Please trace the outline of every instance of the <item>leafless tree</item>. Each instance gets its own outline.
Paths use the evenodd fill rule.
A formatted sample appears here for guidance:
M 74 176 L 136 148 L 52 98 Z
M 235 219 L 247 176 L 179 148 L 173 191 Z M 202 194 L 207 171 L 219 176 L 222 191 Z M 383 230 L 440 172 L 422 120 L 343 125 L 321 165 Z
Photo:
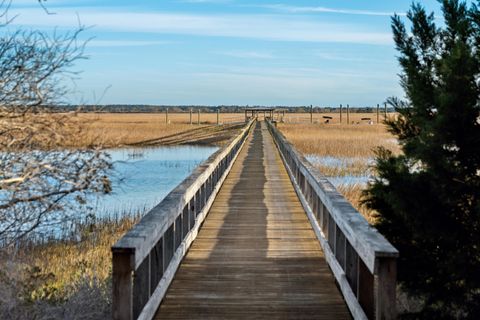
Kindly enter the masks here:
M 0 70 L 0 245 L 7 245 L 32 233 L 43 231 L 47 227 L 68 221 L 75 215 L 79 214 L 80 210 L 74 210 L 86 202 L 91 193 L 110 192 L 110 184 L 107 173 L 111 165 L 109 157 L 99 149 L 89 148 L 71 149 L 64 146 L 72 145 L 71 141 L 81 138 L 82 124 L 75 112 L 69 113 L 54 112 L 51 107 L 63 103 L 68 89 L 64 84 L 75 74 L 70 71 L 75 61 L 84 58 L 84 42 L 79 40 L 79 35 L 85 30 L 81 25 L 74 32 L 49 34 L 36 30 L 18 30 L 13 32 L 4 27 L 10 22 L 6 21 L 0 28 Z M 5 19 L 9 3 L 0 1 L 0 9 Z

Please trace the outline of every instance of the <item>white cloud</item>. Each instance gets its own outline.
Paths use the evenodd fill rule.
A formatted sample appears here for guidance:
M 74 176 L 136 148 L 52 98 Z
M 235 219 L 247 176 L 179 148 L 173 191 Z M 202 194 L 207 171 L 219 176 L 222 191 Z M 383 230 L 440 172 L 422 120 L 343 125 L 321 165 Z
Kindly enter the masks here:
M 392 44 L 390 33 L 371 30 L 369 26 L 335 23 L 327 23 L 285 15 L 221 14 L 192 14 L 166 13 L 118 12 L 84 9 L 79 15 L 83 25 L 93 25 L 97 29 L 125 32 L 148 32 L 152 33 L 244 38 L 277 41 L 332 42 L 375 44 L 379 45 Z M 21 15 L 13 22 L 17 25 L 31 25 L 39 27 L 77 27 L 77 14 L 70 9 L 57 8 L 56 15 L 39 14 L 37 10 L 22 9 Z
M 354 15 L 381 16 L 385 16 L 389 17 L 394 15 L 394 12 L 386 12 L 365 10 L 345 9 L 332 8 L 317 6 L 292 6 L 277 4 L 279 5 L 265 5 L 260 7 L 272 9 L 283 12 L 292 13 L 332 13 Z M 398 15 L 403 15 L 404 17 L 405 13 L 398 13 Z

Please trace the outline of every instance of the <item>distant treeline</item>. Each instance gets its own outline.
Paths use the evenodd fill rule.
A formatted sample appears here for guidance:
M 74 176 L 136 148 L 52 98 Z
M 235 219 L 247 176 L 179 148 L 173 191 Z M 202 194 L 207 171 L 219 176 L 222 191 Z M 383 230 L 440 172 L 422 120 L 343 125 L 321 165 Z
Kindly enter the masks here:
M 52 106 L 53 109 L 59 112 L 63 112 L 75 110 L 79 110 L 85 112 L 114 113 L 160 113 L 168 111 L 172 113 L 187 112 L 191 110 L 197 113 L 199 109 L 201 113 L 213 113 L 218 111 L 219 109 L 221 113 L 238 113 L 242 112 L 247 108 L 253 107 L 258 108 L 267 107 L 265 106 L 240 106 L 236 105 L 232 106 L 212 106 L 190 105 L 181 106 L 159 105 L 85 105 L 81 106 L 70 105 L 66 106 Z M 311 106 L 273 106 L 273 107 L 283 110 L 290 113 L 310 113 L 311 109 Z M 336 113 L 340 112 L 340 107 L 329 107 L 313 106 L 313 113 Z M 377 106 L 363 107 L 354 106 L 349 108 L 349 111 L 353 113 L 365 113 L 376 112 Z M 394 108 L 388 107 L 387 112 L 393 112 Z M 384 112 L 384 106 L 380 105 L 380 112 Z M 346 112 L 346 106 L 343 106 L 343 111 Z M 270 109 L 272 106 L 268 106 Z

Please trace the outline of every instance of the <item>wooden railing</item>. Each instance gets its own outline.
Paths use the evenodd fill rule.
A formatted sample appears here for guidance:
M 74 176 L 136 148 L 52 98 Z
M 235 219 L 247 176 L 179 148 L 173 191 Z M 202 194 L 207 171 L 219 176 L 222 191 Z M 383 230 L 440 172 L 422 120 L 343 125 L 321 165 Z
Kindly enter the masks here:
M 281 154 L 295 188 L 324 251 L 326 259 L 338 283 L 347 304 L 352 314 L 355 319 L 396 319 L 396 263 L 399 253 L 375 228 L 371 227 L 368 223 L 320 172 L 309 163 L 285 138 L 272 124 L 268 123 L 269 129 Z
M 240 134 L 224 147 L 210 157 L 179 185 L 159 204 L 148 213 L 112 247 L 112 264 L 113 298 L 112 305 L 113 319 L 152 319 L 182 259 L 196 236 L 201 225 L 233 163 L 244 143 L 252 126 L 253 120 L 243 128 Z

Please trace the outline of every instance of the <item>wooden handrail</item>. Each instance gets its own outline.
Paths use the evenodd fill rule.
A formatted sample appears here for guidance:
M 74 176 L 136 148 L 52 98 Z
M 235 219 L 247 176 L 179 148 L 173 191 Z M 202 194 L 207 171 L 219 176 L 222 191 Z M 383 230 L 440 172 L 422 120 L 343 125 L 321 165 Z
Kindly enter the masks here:
M 315 167 L 288 142 L 275 126 L 268 122 L 269 129 L 279 150 L 296 190 L 325 253 L 326 259 L 335 276 L 349 308 L 355 319 L 396 319 L 396 263 L 399 253 L 376 229 L 369 225 L 363 217 L 336 189 Z
M 213 202 L 217 193 L 231 168 L 251 129 L 254 121 L 249 121 L 237 136 L 226 145 L 211 156 L 203 163 L 188 177 L 166 196 L 163 201 L 151 210 L 112 247 L 112 272 L 113 292 L 112 311 L 113 319 L 152 319 L 181 261 L 197 234 L 198 230 Z

